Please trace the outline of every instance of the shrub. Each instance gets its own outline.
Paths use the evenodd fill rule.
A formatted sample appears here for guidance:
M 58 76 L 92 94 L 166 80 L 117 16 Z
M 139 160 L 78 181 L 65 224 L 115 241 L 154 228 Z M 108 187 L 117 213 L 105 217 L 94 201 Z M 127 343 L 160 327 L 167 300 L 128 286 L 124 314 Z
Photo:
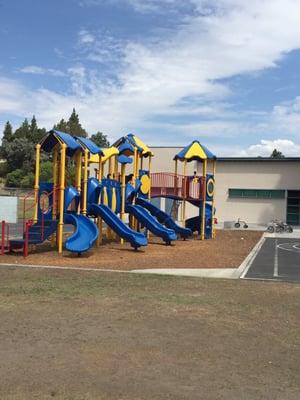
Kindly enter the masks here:
M 9 187 L 20 187 L 21 181 L 24 177 L 24 173 L 21 169 L 17 169 L 7 174 L 6 181 L 6 186 Z
M 32 173 L 30 173 L 24 177 L 23 178 L 20 183 L 21 188 L 33 188 L 34 184 L 34 174 Z

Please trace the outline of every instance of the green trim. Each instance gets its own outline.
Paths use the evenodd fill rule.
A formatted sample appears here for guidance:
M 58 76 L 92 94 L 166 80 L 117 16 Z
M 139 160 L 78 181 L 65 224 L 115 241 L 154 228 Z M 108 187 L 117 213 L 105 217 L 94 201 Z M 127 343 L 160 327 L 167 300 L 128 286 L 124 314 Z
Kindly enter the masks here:
M 284 199 L 285 197 L 285 190 L 281 190 L 255 189 L 235 189 L 231 188 L 228 190 L 228 194 L 229 198 L 239 198 L 270 199 Z

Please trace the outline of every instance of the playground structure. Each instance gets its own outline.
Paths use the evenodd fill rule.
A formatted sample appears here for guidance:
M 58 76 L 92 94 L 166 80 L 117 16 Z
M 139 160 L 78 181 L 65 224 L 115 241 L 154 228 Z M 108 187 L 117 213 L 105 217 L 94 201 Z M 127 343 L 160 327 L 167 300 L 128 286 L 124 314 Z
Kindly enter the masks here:
M 151 160 L 154 155 L 147 145 L 135 135 L 129 134 L 121 138 L 109 148 L 101 149 L 88 138 L 77 137 L 52 129 L 36 147 L 35 182 L 34 191 L 24 198 L 23 212 L 24 220 L 22 237 L 9 239 L 8 224 L 2 223 L 1 254 L 16 249 L 23 248 L 24 256 L 28 255 L 28 248 L 49 240 L 60 254 L 64 248 L 69 251 L 80 254 L 90 249 L 93 245 L 100 246 L 104 238 L 111 240 L 119 237 L 122 244 L 126 240 L 135 250 L 148 244 L 149 232 L 159 237 L 168 245 L 179 237 L 186 239 L 196 230 L 201 234 L 201 239 L 215 237 L 214 222 L 214 181 L 216 157 L 197 141 L 193 142 L 174 157 L 175 163 L 175 174 L 151 173 Z M 151 199 L 156 197 L 167 197 L 182 202 L 182 226 L 175 222 L 170 215 L 151 203 Z M 39 182 L 41 151 L 51 154 L 53 175 L 52 182 Z M 186 176 L 186 164 L 194 160 L 203 162 L 203 176 Z M 199 215 L 186 221 L 185 213 L 186 201 L 199 208 Z M 72 225 L 75 229 L 64 242 L 64 225 Z M 207 164 L 211 160 L 213 167 L 213 175 L 207 174 Z M 183 175 L 178 174 L 178 161 L 183 162 L 184 168 Z M 28 206 L 26 200 L 34 196 L 33 204 Z M 32 218 L 25 218 L 30 210 L 34 213 Z M 91 168 L 96 163 L 93 177 Z M 129 220 L 127 224 L 127 213 Z
M 181 213 L 181 220 L 183 225 L 195 232 L 196 230 L 200 234 L 202 240 L 216 237 L 215 236 L 215 193 L 216 156 L 213 154 L 204 146 L 197 141 L 193 141 L 190 145 L 187 146 L 174 156 L 175 165 L 175 169 L 174 173 L 165 173 L 163 172 L 151 174 L 152 189 L 151 198 L 164 197 L 182 202 Z M 196 161 L 202 164 L 202 175 L 199 177 L 195 171 L 193 176 L 187 176 L 187 163 Z M 199 212 L 198 216 L 186 220 L 186 204 L 187 202 L 198 208 Z M 178 174 L 178 162 L 183 162 L 183 174 Z M 209 165 L 211 168 L 211 173 L 207 173 Z

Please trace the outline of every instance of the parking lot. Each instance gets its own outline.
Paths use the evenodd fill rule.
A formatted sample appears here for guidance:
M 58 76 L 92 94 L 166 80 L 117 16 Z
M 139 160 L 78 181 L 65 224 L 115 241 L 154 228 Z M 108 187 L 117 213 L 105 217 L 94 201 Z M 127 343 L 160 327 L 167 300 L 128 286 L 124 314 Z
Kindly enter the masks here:
M 300 282 L 300 239 L 290 238 L 266 238 L 262 246 L 243 277 L 247 279 L 267 279 L 294 282 Z

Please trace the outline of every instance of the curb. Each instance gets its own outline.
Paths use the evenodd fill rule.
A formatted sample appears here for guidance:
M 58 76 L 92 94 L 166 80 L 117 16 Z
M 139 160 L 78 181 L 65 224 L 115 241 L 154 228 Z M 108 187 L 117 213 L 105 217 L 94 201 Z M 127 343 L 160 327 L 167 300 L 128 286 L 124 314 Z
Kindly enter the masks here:
M 265 241 L 265 236 L 264 233 L 260 239 L 247 256 L 241 264 L 236 271 L 235 278 L 239 278 L 243 279 L 247 273 L 251 265 L 262 246 Z

